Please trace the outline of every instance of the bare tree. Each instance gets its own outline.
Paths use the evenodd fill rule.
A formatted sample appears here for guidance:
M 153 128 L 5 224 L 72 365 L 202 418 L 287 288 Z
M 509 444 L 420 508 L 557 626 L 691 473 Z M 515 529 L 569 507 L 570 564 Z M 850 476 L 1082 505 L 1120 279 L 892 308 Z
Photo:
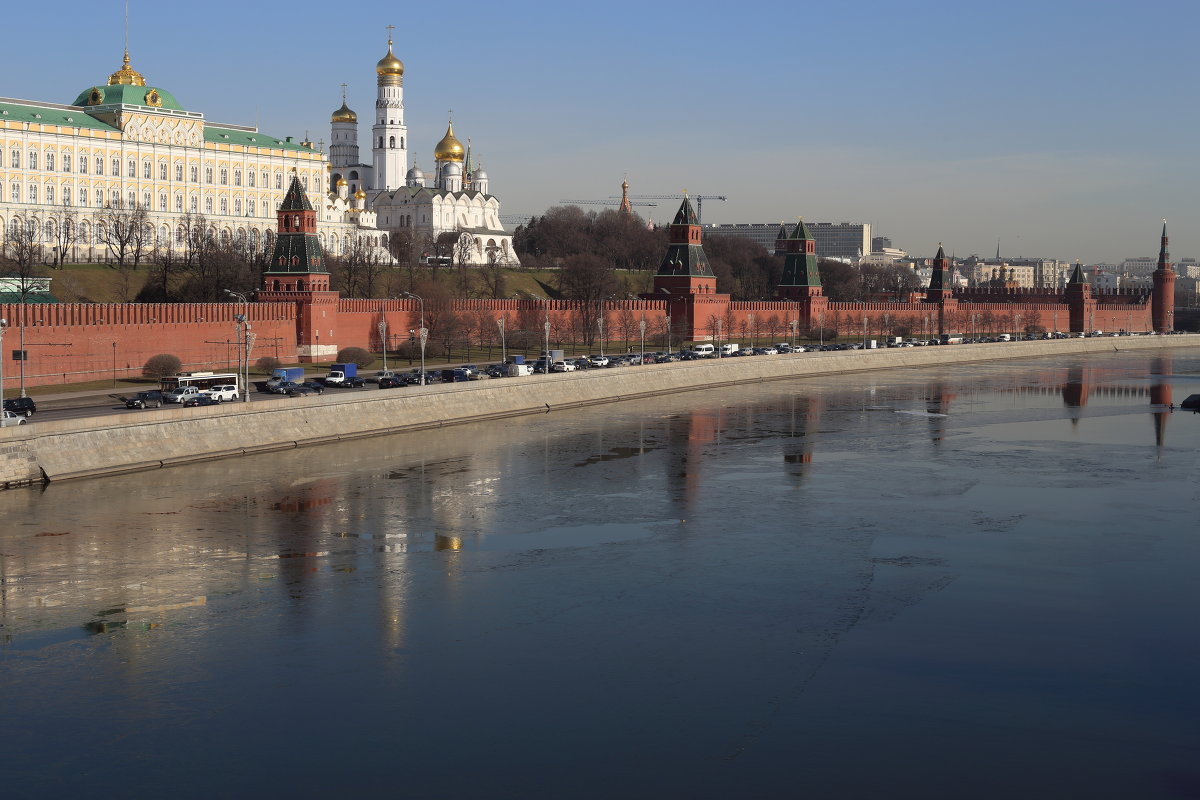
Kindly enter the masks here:
M 5 252 L 7 256 L 19 270 L 30 270 L 34 264 L 42 262 L 42 243 L 43 229 L 38 219 L 33 216 L 15 216 L 10 220 L 8 234 L 5 240 Z
M 146 243 L 145 230 L 148 224 L 148 216 L 145 208 L 136 204 L 128 206 L 118 201 L 115 205 L 109 203 L 97 216 L 96 226 L 98 240 L 105 244 L 111 257 L 115 259 L 117 268 L 126 267 L 126 262 L 132 258 L 136 267 Z
M 74 207 L 65 204 L 51 213 L 48 233 L 48 237 L 54 256 L 55 263 L 61 269 L 62 265 L 66 259 L 68 251 L 72 249 L 78 238 L 78 215 Z

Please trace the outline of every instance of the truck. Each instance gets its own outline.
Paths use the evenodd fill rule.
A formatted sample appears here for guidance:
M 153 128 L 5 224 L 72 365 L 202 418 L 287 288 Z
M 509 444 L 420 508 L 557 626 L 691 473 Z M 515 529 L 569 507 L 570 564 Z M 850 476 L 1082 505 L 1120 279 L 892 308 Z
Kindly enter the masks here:
M 877 340 L 871 339 L 867 339 L 863 345 L 863 349 L 877 349 L 878 345 Z
M 331 387 L 350 387 L 363 386 L 365 381 L 357 376 L 357 365 L 353 363 L 332 363 L 329 372 L 324 379 L 325 385 Z
M 728 357 L 738 352 L 740 347 L 739 343 L 733 342 L 729 342 L 721 344 L 721 355 L 724 357 Z
M 270 384 L 290 381 L 299 383 L 304 380 L 304 367 L 287 367 L 285 368 L 277 368 L 273 370 L 271 375 L 266 383 Z
M 939 343 L 943 345 L 958 344 L 962 344 L 964 340 L 962 334 L 952 334 L 947 333 L 939 335 Z
M 441 370 L 441 381 L 445 383 L 466 382 L 470 380 L 470 373 L 467 369 L 461 368 L 449 368 Z
M 533 375 L 533 370 L 532 366 L 524 363 L 513 363 L 508 365 L 508 371 L 507 373 L 509 377 L 521 377 Z

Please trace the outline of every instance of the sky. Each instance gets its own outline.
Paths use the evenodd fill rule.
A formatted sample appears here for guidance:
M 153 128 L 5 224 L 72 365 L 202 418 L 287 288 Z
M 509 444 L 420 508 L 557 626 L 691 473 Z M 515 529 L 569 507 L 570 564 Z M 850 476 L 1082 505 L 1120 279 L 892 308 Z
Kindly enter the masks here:
M 362 156 L 368 161 L 376 61 L 386 53 L 387 25 L 394 25 L 395 53 L 406 65 L 404 84 L 411 159 L 428 172 L 452 108 L 455 133 L 480 157 L 505 215 L 539 214 L 562 200 L 607 200 L 627 178 L 633 193 L 725 195 L 704 204 L 704 223 L 864 221 L 914 255 L 932 255 L 940 241 L 950 253 L 1034 257 L 1105 262 L 1156 254 L 1162 218 L 1168 219 L 1172 258 L 1200 257 L 1197 75 L 1200 67 L 1193 38 L 1200 15 L 1196 0 L 1086 0 L 779 2 L 675 2 L 533 3 L 520 0 L 415 4 L 362 0 L 346 6 L 302 2 L 182 4 L 129 0 L 129 45 L 133 67 L 209 121 L 254 125 L 271 135 L 330 140 L 329 119 L 348 83 L 347 104 L 359 113 Z M 6 9 L 5 72 L 0 96 L 66 103 L 119 68 L 124 44 L 124 0 L 59 0 L 50 18 L 36 3 Z M 677 200 L 635 210 L 661 224 L 671 220 Z

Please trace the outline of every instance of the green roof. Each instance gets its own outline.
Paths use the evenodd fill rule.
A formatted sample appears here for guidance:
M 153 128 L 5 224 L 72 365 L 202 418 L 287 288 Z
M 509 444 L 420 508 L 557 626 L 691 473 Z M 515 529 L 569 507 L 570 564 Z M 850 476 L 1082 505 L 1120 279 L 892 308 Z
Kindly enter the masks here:
M 60 125 L 115 131 L 115 127 L 91 116 L 79 109 L 68 109 L 44 106 L 4 103 L 0 103 L 0 119 L 43 124 Z
M 223 127 L 218 125 L 206 124 L 204 132 L 205 141 L 217 143 L 232 144 L 253 147 L 263 147 L 308 152 L 316 152 L 311 149 L 300 144 L 251 130 Z
M 184 110 L 170 92 L 158 87 L 123 85 L 99 85 L 87 88 L 77 96 L 73 105 L 82 107 L 120 104 L 156 107 L 172 110 Z

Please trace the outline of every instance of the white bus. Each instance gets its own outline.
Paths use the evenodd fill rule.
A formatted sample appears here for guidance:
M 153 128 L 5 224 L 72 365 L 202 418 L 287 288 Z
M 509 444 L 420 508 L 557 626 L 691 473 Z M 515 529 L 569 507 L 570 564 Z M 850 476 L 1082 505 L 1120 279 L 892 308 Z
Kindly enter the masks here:
M 164 394 L 170 391 L 187 386 L 194 386 L 201 391 L 205 391 L 217 386 L 227 386 L 231 385 L 236 388 L 239 384 L 239 375 L 230 373 L 216 373 L 210 372 L 188 372 L 162 378 L 160 388 Z M 240 393 L 240 387 L 236 390 Z

